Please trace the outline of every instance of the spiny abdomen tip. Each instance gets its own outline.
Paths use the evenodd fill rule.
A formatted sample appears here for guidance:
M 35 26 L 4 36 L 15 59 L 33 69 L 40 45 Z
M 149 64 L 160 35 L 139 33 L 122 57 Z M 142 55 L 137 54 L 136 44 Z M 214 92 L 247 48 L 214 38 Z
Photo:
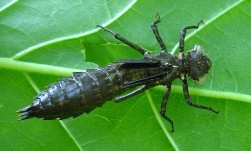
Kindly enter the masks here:
M 20 113 L 22 113 L 18 116 L 21 118 L 17 119 L 20 121 L 21 120 L 27 119 L 33 117 L 29 114 L 31 114 L 33 106 L 31 105 L 28 106 L 17 111 L 15 112 Z

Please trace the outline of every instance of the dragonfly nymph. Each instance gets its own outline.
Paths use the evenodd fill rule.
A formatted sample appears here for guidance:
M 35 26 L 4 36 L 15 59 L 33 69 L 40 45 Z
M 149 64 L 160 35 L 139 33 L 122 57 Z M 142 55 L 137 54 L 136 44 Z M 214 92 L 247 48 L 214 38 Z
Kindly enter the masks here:
M 193 103 L 189 94 L 187 80 L 187 75 L 191 79 L 197 81 L 206 74 L 207 74 L 212 65 L 210 59 L 200 51 L 200 46 L 197 45 L 185 55 L 184 50 L 184 41 L 187 30 L 194 29 L 198 29 L 201 22 L 194 26 L 188 26 L 182 29 L 180 34 L 179 49 L 179 54 L 176 56 L 169 53 L 158 31 L 157 25 L 160 21 L 159 15 L 156 20 L 151 26 L 155 37 L 160 45 L 161 51 L 159 54 L 153 54 L 148 51 L 109 29 L 99 25 L 96 25 L 105 31 L 113 35 L 115 38 L 129 46 L 143 55 L 143 58 L 127 59 L 115 61 L 116 62 L 105 67 L 101 67 L 94 69 L 89 69 L 83 72 L 75 72 L 72 76 L 61 79 L 59 82 L 51 84 L 48 88 L 37 95 L 33 103 L 30 105 L 17 111 L 20 115 L 20 120 L 22 120 L 34 117 L 41 118 L 48 120 L 57 119 L 64 119 L 70 117 L 76 117 L 84 113 L 88 113 L 97 107 L 102 106 L 105 102 L 114 99 L 116 103 L 123 101 L 130 97 L 134 96 L 156 86 L 161 85 L 167 86 L 161 105 L 160 113 L 162 117 L 170 123 L 172 128 L 171 131 L 174 131 L 173 121 L 166 115 L 166 108 L 168 99 L 171 89 L 172 82 L 176 79 L 180 79 L 183 84 L 183 91 L 185 99 L 190 106 L 211 111 L 215 113 L 219 113 L 211 107 Z M 132 91 L 124 95 L 121 94 L 130 90 Z

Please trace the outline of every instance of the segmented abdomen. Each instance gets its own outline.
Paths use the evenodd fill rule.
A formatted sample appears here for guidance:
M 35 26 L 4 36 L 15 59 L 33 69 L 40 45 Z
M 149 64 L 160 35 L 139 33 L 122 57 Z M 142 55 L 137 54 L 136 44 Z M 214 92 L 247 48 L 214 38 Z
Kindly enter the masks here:
M 123 85 L 131 81 L 136 80 L 149 75 L 149 74 L 153 74 L 158 71 L 153 72 L 139 71 L 135 73 L 121 69 L 119 64 L 114 64 L 103 68 L 91 69 L 84 72 L 73 73 L 75 74 L 73 76 L 61 79 L 58 83 L 55 83 L 49 86 L 47 90 L 42 91 L 36 98 L 34 102 L 30 105 L 18 111 L 21 115 L 20 114 L 21 119 L 25 119 L 33 117 L 37 117 L 47 119 L 53 119 L 58 118 L 63 119 L 71 116 L 75 117 L 80 115 L 83 113 L 87 113 L 91 111 L 95 108 L 100 106 L 108 100 L 110 100 L 120 93 L 124 92 L 126 88 L 123 87 Z

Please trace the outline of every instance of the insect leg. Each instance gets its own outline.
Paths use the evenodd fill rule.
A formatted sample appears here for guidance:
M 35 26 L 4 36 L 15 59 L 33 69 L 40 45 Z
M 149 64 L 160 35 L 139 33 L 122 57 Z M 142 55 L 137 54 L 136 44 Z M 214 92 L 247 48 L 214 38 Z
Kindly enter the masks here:
M 189 105 L 194 107 L 202 109 L 209 110 L 213 112 L 218 114 L 220 112 L 215 110 L 211 107 L 205 106 L 193 103 L 190 97 L 188 88 L 187 81 L 185 78 L 183 81 L 182 79 L 183 85 L 183 92 L 186 100 Z
M 161 48 L 162 52 L 167 52 L 166 46 L 165 45 L 158 31 L 157 24 L 160 23 L 160 16 L 158 13 L 156 17 L 157 17 L 157 18 L 155 22 L 151 25 L 151 27 L 153 31 L 154 35 L 158 42 Z
M 166 108 L 168 99 L 171 89 L 171 84 L 169 84 L 168 86 L 167 84 L 167 89 L 163 98 L 161 106 L 161 111 L 160 112 L 161 116 L 171 124 L 172 130 L 171 132 L 174 132 L 174 127 L 173 122 L 170 118 L 166 116 Z
M 118 103 L 123 101 L 130 97 L 131 97 L 143 92 L 149 88 L 148 86 L 144 85 L 144 86 L 129 93 L 119 97 L 115 99 L 115 103 L 116 101 Z
M 129 46 L 141 53 L 142 55 L 149 54 L 149 52 L 145 49 L 144 49 L 141 47 L 130 41 L 118 34 L 109 29 L 99 25 L 96 26 L 99 27 L 103 29 L 105 31 L 110 33 L 117 39 Z
M 197 25 L 184 27 L 181 31 L 180 35 L 179 48 L 179 56 L 178 56 L 181 61 L 184 57 L 184 42 L 186 34 L 186 31 L 189 29 L 198 29 L 200 24 L 204 23 L 202 22 L 204 21 L 200 21 Z

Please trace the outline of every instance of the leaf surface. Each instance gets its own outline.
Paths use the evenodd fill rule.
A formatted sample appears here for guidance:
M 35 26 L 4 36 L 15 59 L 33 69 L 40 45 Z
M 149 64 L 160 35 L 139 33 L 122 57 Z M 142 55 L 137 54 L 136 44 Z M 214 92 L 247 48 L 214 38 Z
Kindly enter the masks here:
M 6 150 L 122 150 L 251 150 L 251 91 L 250 87 L 251 79 L 250 61 L 251 57 L 251 29 L 251 2 L 247 0 L 186 1 L 166 1 L 106 0 L 59 1 L 3 0 L 0 4 L 0 93 L 0 128 L 0 147 Z M 95 68 L 99 65 L 104 66 L 116 60 L 128 58 L 141 58 L 140 54 L 117 40 L 109 34 L 97 28 L 97 24 L 107 27 L 119 33 L 128 39 L 155 53 L 160 51 L 159 45 L 154 37 L 150 27 L 158 12 L 161 17 L 161 22 L 158 26 L 161 35 L 167 46 L 168 50 L 174 54 L 178 53 L 179 30 L 183 27 L 197 24 L 201 19 L 206 23 L 197 30 L 188 31 L 185 46 L 186 51 L 192 49 L 195 44 L 201 45 L 212 60 L 213 64 L 209 74 L 202 83 L 188 82 L 193 101 L 199 104 L 210 106 L 221 112 L 217 115 L 213 113 L 188 106 L 182 94 L 181 82 L 177 80 L 173 83 L 172 92 L 169 98 L 167 109 L 167 114 L 174 122 L 175 132 L 170 134 L 170 125 L 162 119 L 159 113 L 161 101 L 165 91 L 162 85 L 118 104 L 111 101 L 96 109 L 88 115 L 84 114 L 77 118 L 60 121 L 44 121 L 40 119 L 31 119 L 19 122 L 15 111 L 31 103 L 36 94 L 50 84 L 56 82 L 59 78 L 70 75 L 74 71 L 79 71 L 91 68 Z

